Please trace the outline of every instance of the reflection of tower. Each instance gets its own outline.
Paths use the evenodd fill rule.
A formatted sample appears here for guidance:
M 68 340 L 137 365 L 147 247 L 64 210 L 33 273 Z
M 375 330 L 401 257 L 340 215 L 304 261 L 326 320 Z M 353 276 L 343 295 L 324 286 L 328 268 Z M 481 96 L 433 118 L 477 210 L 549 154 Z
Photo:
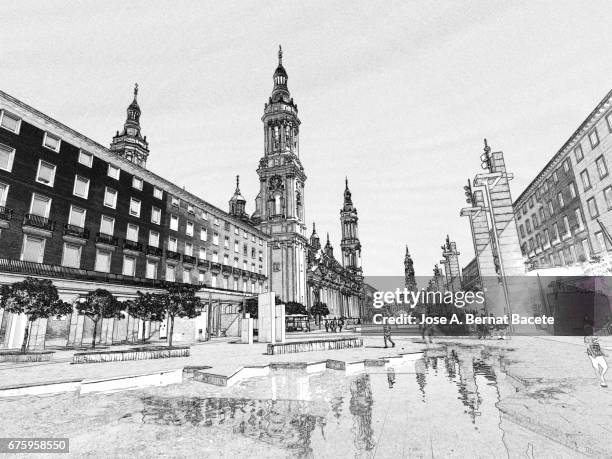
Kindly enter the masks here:
M 354 421 L 354 442 L 357 451 L 369 451 L 373 449 L 375 445 L 373 437 L 374 432 L 372 426 L 372 408 L 373 400 L 369 374 L 362 374 L 355 377 L 351 382 L 350 390 L 351 394 L 349 409 Z
M 341 242 L 342 260 L 343 266 L 353 273 L 359 275 L 362 273 L 361 262 L 361 247 L 358 234 L 358 221 L 357 210 L 353 205 L 351 193 L 348 187 L 348 179 L 346 179 L 345 184 L 343 207 L 340 212 L 342 238 Z
M 141 111 L 137 102 L 138 86 L 136 83 L 134 90 L 134 98 L 127 110 L 127 118 L 122 132 L 117 131 L 116 135 L 113 137 L 110 150 L 140 166 L 146 167 L 146 162 L 149 154 L 148 143 L 146 137 L 141 136 L 141 128 L 139 122 Z
M 306 280 L 306 251 L 307 239 L 305 235 L 304 214 L 304 185 L 306 178 L 299 156 L 299 129 L 300 123 L 297 106 L 291 97 L 287 85 L 288 75 L 282 64 L 282 51 L 279 47 L 279 62 L 273 76 L 274 88 L 267 104 L 266 102 L 262 120 L 264 128 L 264 155 L 260 160 L 257 172 L 260 179 L 260 190 L 256 200 L 256 209 L 252 216 L 253 220 L 261 230 L 271 236 L 268 259 L 270 264 L 269 274 L 270 288 L 285 301 L 295 301 L 305 304 Z
M 417 291 L 417 286 L 415 278 L 415 273 L 413 265 L 414 265 L 413 261 L 409 252 L 408 246 L 406 244 L 406 250 L 404 263 L 405 273 L 405 287 L 410 291 Z

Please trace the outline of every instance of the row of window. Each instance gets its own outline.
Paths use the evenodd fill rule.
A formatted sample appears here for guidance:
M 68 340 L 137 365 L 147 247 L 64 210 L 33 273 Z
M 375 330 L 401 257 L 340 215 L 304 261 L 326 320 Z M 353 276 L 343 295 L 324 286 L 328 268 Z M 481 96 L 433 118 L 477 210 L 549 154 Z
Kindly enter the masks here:
M 548 228 L 544 229 L 542 233 L 537 233 L 534 238 L 530 237 L 528 241 L 523 244 L 528 246 L 530 251 L 538 248 L 542 248 L 549 243 L 554 245 L 562 239 L 566 239 L 571 237 L 571 229 L 568 216 L 566 215 L 562 217 L 561 224 L 561 231 L 557 222 L 552 224 L 552 240 Z M 577 226 L 574 231 L 579 232 L 585 229 L 582 213 L 580 208 L 576 208 L 574 212 L 577 224 Z M 525 229 L 522 224 L 519 228 L 521 238 L 526 238 Z M 531 229 L 529 225 L 529 220 L 525 223 L 530 235 Z

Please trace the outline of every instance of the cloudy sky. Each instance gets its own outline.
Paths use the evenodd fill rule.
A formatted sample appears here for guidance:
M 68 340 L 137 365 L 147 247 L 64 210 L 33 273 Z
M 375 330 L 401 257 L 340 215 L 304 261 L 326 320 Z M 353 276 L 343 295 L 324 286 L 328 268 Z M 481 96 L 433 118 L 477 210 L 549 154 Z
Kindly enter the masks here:
M 338 253 L 340 237 L 339 214 L 345 175 L 348 179 L 359 212 L 364 268 L 368 275 L 402 275 L 404 244 L 410 245 L 418 275 L 429 275 L 447 233 L 458 243 L 462 267 L 474 256 L 467 221 L 458 216 L 464 201 L 462 185 L 478 171 L 484 136 L 495 150 L 504 150 L 509 170 L 516 175 L 511 190 L 516 198 L 612 86 L 612 1 L 541 2 L 461 1 L 231 2 L 131 1 L 127 2 L 3 1 L 1 89 L 107 146 L 124 121 L 134 82 L 140 85 L 141 124 L 151 146 L 149 168 L 218 206 L 225 208 L 238 173 L 250 213 L 259 183 L 255 170 L 263 151 L 262 112 L 271 90 L 278 43 L 282 43 L 290 90 L 299 107 L 301 122 L 301 158 L 308 176 L 305 194 L 308 225 L 315 219 L 319 235 L 328 231 Z

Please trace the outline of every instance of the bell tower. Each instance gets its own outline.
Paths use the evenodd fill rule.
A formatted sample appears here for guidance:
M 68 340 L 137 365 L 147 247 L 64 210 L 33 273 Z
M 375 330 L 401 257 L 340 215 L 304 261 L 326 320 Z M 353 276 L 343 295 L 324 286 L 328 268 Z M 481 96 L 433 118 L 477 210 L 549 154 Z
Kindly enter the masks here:
M 287 84 L 288 76 L 282 62 L 283 54 L 282 49 L 279 45 L 278 58 L 278 65 L 273 75 L 273 89 L 268 101 L 265 105 L 262 118 L 264 133 L 264 153 L 257 170 L 260 181 L 260 191 L 256 198 L 256 209 L 251 218 L 261 230 L 272 237 L 269 247 L 269 263 L 270 291 L 274 291 L 284 301 L 295 301 L 306 304 L 306 250 L 307 242 L 304 209 L 304 186 L 306 178 L 299 156 L 299 131 L 300 123 L 297 106 L 291 97 Z
M 138 88 L 138 84 L 135 84 L 133 102 L 128 106 L 127 113 L 127 118 L 122 132 L 117 131 L 110 146 L 110 150 L 138 165 L 145 168 L 149 153 L 148 143 L 146 137 L 141 136 L 141 128 L 139 122 L 141 111 L 137 102 Z
M 358 233 L 358 219 L 357 210 L 354 206 L 352 200 L 352 196 L 348 186 L 348 180 L 346 177 L 345 184 L 343 206 L 340 212 L 341 229 L 342 237 L 341 243 L 342 259 L 343 266 L 355 274 L 362 275 L 361 258 L 361 246 Z

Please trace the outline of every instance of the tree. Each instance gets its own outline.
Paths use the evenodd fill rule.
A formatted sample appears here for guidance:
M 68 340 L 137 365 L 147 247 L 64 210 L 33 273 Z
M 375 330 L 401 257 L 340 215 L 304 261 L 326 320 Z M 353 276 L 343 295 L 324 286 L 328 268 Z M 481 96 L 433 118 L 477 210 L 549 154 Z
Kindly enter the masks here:
M 125 317 L 123 311 L 124 305 L 117 300 L 110 292 L 104 289 L 96 289 L 95 291 L 89 292 L 81 302 L 77 302 L 76 308 L 79 313 L 91 319 L 94 325 L 92 344 L 92 349 L 95 349 L 95 344 L 98 324 L 101 319 L 107 319 L 114 318 L 121 319 Z
M 159 303 L 159 307 L 165 311 L 165 317 L 170 318 L 170 323 L 168 337 L 168 345 L 172 348 L 172 339 L 175 317 L 186 318 L 195 318 L 201 314 L 200 307 L 200 298 L 195 295 L 199 287 L 187 284 L 179 284 L 168 287 L 168 293 L 154 295 Z
M 292 315 L 296 314 L 307 315 L 307 311 L 304 305 L 298 302 L 292 301 L 290 301 L 286 303 L 285 307 L 285 311 L 287 315 Z
M 165 316 L 164 305 L 159 300 L 158 296 L 150 293 L 143 293 L 137 290 L 137 297 L 129 302 L 128 309 L 130 315 L 142 321 L 142 329 L 143 333 L 142 338 L 142 342 L 145 343 L 145 331 L 146 321 L 162 321 Z
M 57 288 L 53 285 L 52 280 L 32 278 L 27 278 L 20 282 L 17 282 L 9 286 L 5 284 L 0 291 L 0 304 L 7 312 L 15 314 L 25 314 L 27 317 L 27 322 L 21 349 L 25 354 L 28 346 L 31 328 L 33 323 L 38 319 L 55 316 L 59 317 L 68 314 L 72 313 L 72 306 L 59 299 Z
M 311 315 L 312 315 L 318 318 L 318 323 L 320 327 L 320 325 L 322 316 L 326 316 L 330 314 L 330 312 L 326 303 L 321 302 L 317 302 L 311 307 L 310 311 Z
M 255 297 L 247 298 L 245 301 L 245 309 L 244 307 L 246 313 L 250 314 L 250 317 L 255 319 L 258 318 L 258 298 L 256 295 Z M 275 296 L 275 305 L 283 304 L 283 302 L 279 296 Z M 241 304 L 239 311 L 243 313 Z

